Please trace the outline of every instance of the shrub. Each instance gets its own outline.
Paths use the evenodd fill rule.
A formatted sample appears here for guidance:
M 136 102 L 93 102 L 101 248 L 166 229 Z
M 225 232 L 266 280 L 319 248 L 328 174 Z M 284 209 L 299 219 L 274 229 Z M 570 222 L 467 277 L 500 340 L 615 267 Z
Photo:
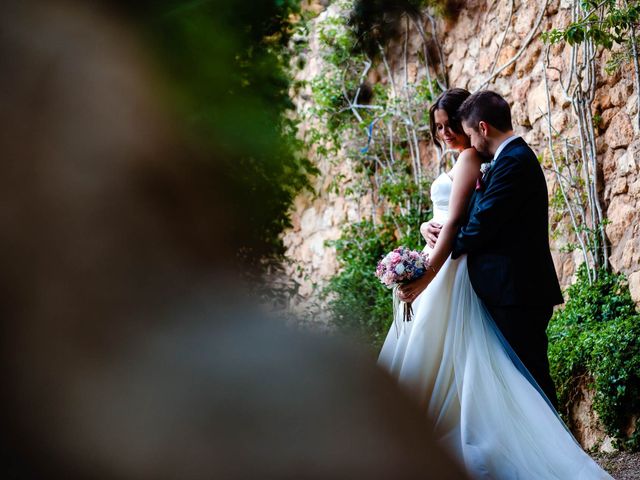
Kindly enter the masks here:
M 582 379 L 587 378 L 588 386 L 595 391 L 594 407 L 608 434 L 617 439 L 620 448 L 638 449 L 638 432 L 630 439 L 624 437 L 633 415 L 640 411 L 640 317 L 637 313 L 624 276 L 600 270 L 594 283 L 589 283 L 585 267 L 580 267 L 576 282 L 566 290 L 569 297 L 564 309 L 556 311 L 549 325 L 549 356 L 552 375 L 556 384 L 562 413 L 567 417 L 570 404 Z
M 391 325 L 393 312 L 391 290 L 382 285 L 375 275 L 376 264 L 387 253 L 398 246 L 403 245 L 413 249 L 421 249 L 424 244 L 419 233 L 420 217 L 416 211 L 411 225 L 415 225 L 406 235 L 398 239 L 394 223 L 391 218 L 385 217 L 380 223 L 375 223 L 371 220 L 365 220 L 351 225 L 344 229 L 340 238 L 331 243 L 336 249 L 341 271 L 331 278 L 324 294 L 330 297 L 329 304 L 333 324 L 341 330 L 345 330 L 359 337 L 377 351 L 381 346 Z

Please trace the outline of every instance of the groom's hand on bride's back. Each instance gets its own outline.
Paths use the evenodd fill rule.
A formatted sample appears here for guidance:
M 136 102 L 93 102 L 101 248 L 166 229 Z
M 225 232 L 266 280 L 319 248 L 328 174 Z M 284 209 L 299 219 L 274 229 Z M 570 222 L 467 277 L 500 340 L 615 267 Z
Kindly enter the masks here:
M 442 224 L 433 221 L 429 221 L 422 224 L 420 228 L 420 232 L 425 239 L 427 244 L 430 248 L 434 248 L 438 237 L 442 228 Z

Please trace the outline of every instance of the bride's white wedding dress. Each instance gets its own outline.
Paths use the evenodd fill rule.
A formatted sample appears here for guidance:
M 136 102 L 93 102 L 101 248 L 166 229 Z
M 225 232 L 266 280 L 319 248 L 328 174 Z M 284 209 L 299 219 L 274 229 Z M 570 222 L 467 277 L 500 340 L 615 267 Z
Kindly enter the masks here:
M 402 312 L 391 327 L 378 360 L 425 409 L 435 424 L 436 435 L 459 459 L 473 478 L 492 479 L 612 479 L 581 449 L 508 345 L 472 288 L 468 275 L 465 255 L 456 260 L 448 259 L 429 286 L 416 299 L 413 304 L 414 316 L 412 322 L 402 323 Z M 431 191 L 435 221 L 446 222 L 452 182 L 448 175 L 442 174 L 433 182 Z

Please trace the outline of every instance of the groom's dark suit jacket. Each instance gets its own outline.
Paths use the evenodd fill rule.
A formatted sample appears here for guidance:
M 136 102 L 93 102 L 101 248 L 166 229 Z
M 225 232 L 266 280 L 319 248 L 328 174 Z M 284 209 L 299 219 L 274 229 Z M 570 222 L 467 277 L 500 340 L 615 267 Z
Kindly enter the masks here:
M 563 299 L 550 252 L 548 234 L 548 194 L 544 176 L 535 154 L 522 138 L 516 138 L 505 146 L 484 179 L 484 187 L 474 193 L 470 201 L 467 223 L 458 233 L 452 254 L 453 259 L 468 253 L 468 271 L 473 288 L 486 305 L 499 307 L 516 306 L 522 307 L 551 306 L 562 303 Z
M 553 306 L 563 301 L 549 247 L 548 230 L 548 194 L 544 175 L 535 154 L 522 138 L 516 138 L 505 146 L 484 179 L 484 187 L 474 193 L 469 205 L 467 223 L 458 233 L 452 254 L 453 259 L 467 252 L 468 271 L 473 288 L 485 305 L 500 331 L 552 404 L 557 407 L 556 395 L 548 364 L 546 328 L 551 317 Z

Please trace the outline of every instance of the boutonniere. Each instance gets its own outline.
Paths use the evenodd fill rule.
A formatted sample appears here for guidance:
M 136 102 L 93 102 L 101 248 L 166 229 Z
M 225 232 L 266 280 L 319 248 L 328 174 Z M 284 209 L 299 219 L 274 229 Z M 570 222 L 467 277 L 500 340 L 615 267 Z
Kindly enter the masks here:
M 491 167 L 491 162 L 485 162 L 487 163 L 482 163 L 480 167 L 481 177 L 478 178 L 476 184 L 476 191 L 479 191 L 485 188 L 485 179 Z

